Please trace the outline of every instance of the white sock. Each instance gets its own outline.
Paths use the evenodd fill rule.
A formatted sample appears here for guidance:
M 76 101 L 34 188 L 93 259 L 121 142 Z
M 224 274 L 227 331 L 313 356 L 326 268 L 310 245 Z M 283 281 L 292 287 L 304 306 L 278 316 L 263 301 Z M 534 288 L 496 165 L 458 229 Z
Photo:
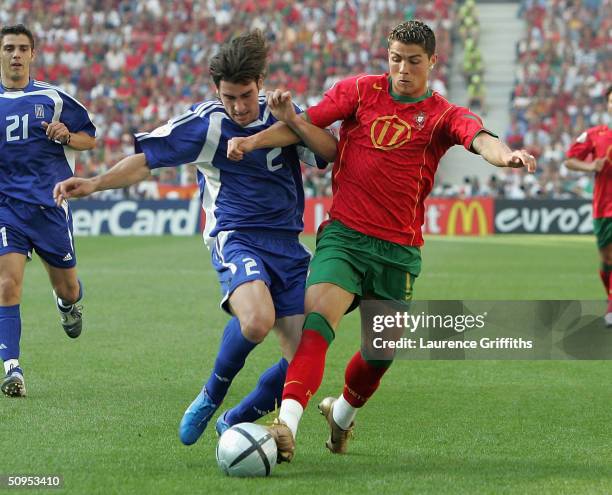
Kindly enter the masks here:
M 19 367 L 19 361 L 16 359 L 11 359 L 4 361 L 4 365 L 5 373 L 7 375 L 11 368 L 18 367 Z
M 353 422 L 357 413 L 358 409 L 354 407 L 349 403 L 345 399 L 342 394 L 340 396 L 334 403 L 332 411 L 332 415 L 335 422 L 340 428 L 344 430 L 348 430 Z
M 296 438 L 297 430 L 300 420 L 303 414 L 304 409 L 300 403 L 292 399 L 286 399 L 282 401 L 279 414 L 279 419 L 286 423 L 292 432 L 294 439 Z
M 63 312 L 67 312 L 71 309 L 72 309 L 73 304 L 66 304 L 61 298 L 57 297 L 57 301 L 58 309 Z

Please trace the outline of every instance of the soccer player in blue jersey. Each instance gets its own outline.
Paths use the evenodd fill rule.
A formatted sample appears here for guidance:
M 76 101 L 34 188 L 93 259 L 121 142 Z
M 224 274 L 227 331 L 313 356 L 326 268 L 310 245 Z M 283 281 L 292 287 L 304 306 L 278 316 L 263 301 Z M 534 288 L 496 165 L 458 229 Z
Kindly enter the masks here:
M 280 401 L 288 361 L 292 358 L 300 338 L 303 319 L 304 289 L 310 255 L 297 238 L 303 226 L 304 197 L 299 158 L 314 166 L 315 156 L 303 146 L 261 149 L 236 163 L 226 157 L 228 139 L 253 135 L 277 122 L 260 93 L 263 85 L 268 48 L 261 32 L 255 31 L 235 38 L 223 46 L 210 63 L 210 71 L 218 92 L 218 99 L 193 105 L 189 111 L 152 132 L 136 134 L 136 154 L 125 158 L 104 174 L 90 179 L 71 178 L 57 185 L 54 193 L 59 203 L 66 198 L 86 196 L 96 191 L 125 187 L 148 177 L 152 168 L 194 163 L 197 167 L 202 205 L 206 215 L 204 237 L 221 285 L 221 307 L 232 316 L 225 328 L 220 348 L 211 374 L 201 391 L 185 412 L 179 427 L 179 437 L 186 446 L 195 443 L 222 402 L 233 379 L 243 366 L 248 355 L 273 329 L 277 330 L 283 357 L 261 375 L 255 389 L 236 406 L 220 415 L 216 427 L 219 435 L 232 424 L 253 421 L 273 410 Z M 336 156 L 336 140 L 320 128 L 314 143 L 305 143 L 323 157 L 317 163 L 324 166 Z
M 0 31 L 0 318 L 0 357 L 3 361 L 6 374 L 0 385 L 1 392 L 10 397 L 24 397 L 26 392 L 22 368 L 19 362 L 21 329 L 20 302 L 26 261 L 34 249 L 38 254 L 49 275 L 62 325 L 68 336 L 74 339 L 80 335 L 82 327 L 81 307 L 77 304 L 82 296 L 82 287 L 76 273 L 76 258 L 72 236 L 72 218 L 67 202 L 56 204 L 53 199 L 53 188 L 56 183 L 73 175 L 75 163 L 75 151 L 91 149 L 95 146 L 95 128 L 86 110 L 80 103 L 60 89 L 43 82 L 30 79 L 30 66 L 35 56 L 34 39 L 32 33 L 23 25 L 3 27 Z

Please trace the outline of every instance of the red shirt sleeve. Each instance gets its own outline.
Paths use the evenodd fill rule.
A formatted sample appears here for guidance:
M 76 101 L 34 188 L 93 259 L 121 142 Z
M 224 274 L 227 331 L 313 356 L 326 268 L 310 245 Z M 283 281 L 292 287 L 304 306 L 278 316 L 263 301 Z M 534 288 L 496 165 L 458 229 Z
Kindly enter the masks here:
M 581 160 L 585 160 L 595 151 L 593 142 L 592 142 L 590 134 L 588 131 L 584 131 L 576 140 L 569 149 L 567 153 L 567 158 L 575 158 Z
M 339 120 L 346 120 L 353 116 L 358 108 L 359 100 L 359 95 L 357 86 L 358 82 L 358 77 L 352 77 L 338 82 L 324 94 L 322 101 L 307 110 L 308 117 L 313 124 L 321 128 L 324 128 Z
M 456 106 L 449 111 L 445 119 L 447 132 L 450 137 L 453 144 L 458 144 L 462 145 L 469 151 L 473 151 L 471 148 L 473 141 L 480 132 L 485 132 L 495 137 L 499 137 L 496 134 L 485 128 L 482 119 L 477 115 L 464 107 Z

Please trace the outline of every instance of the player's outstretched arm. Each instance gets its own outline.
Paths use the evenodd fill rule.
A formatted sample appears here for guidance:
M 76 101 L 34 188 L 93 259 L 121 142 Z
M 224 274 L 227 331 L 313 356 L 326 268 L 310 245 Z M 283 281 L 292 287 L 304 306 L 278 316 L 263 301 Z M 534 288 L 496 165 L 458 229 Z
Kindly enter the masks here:
M 491 164 L 500 167 L 520 168 L 525 167 L 530 174 L 536 171 L 536 162 L 535 157 L 523 149 L 519 150 L 511 150 L 505 143 L 485 132 L 480 132 L 476 137 L 471 147 L 486 160 Z
M 594 160 L 590 162 L 584 161 L 574 158 L 570 158 L 566 160 L 565 164 L 568 169 L 576 171 L 589 172 L 600 172 L 603 168 L 605 163 L 605 159 L 601 158 Z
M 144 154 L 141 153 L 124 158 L 102 175 L 86 179 L 75 177 L 70 178 L 55 185 L 53 193 L 54 199 L 58 207 L 64 199 L 84 197 L 98 191 L 127 187 L 140 181 L 146 178 L 151 174 Z
M 42 122 L 42 127 L 45 129 L 48 139 L 55 141 L 79 151 L 93 149 L 96 144 L 96 139 L 83 131 L 74 133 L 70 132 L 66 125 L 58 121 L 53 123 Z
M 297 115 L 292 102 L 290 93 L 278 91 L 268 92 L 268 104 L 273 114 L 279 121 L 267 129 L 251 136 L 244 138 L 234 138 L 229 141 L 227 155 L 232 160 L 238 161 L 243 158 L 244 154 L 258 149 L 265 148 L 283 147 L 302 142 L 317 155 L 329 162 L 334 162 L 337 151 L 337 140 L 328 132 L 308 122 L 305 113 Z
M 288 125 L 295 134 L 303 141 L 306 146 L 316 154 L 329 162 L 334 162 L 337 152 L 337 141 L 329 132 L 314 125 L 309 122 L 306 111 L 297 116 L 292 100 L 290 91 L 276 90 L 267 94 L 267 103 L 273 114 L 278 120 L 283 122 Z
M 300 138 L 285 124 L 281 122 L 277 122 L 270 127 L 266 129 L 248 137 L 239 137 L 233 138 L 228 141 L 227 156 L 230 160 L 239 161 L 243 159 L 244 154 L 262 148 L 272 148 L 289 146 L 300 142 Z

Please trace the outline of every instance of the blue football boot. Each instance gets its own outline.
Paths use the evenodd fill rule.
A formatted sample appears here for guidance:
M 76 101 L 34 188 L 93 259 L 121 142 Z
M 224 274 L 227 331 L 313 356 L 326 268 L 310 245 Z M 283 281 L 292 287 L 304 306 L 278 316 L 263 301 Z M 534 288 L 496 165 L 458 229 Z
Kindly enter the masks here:
M 215 428 L 218 436 L 220 437 L 226 430 L 230 428 L 230 426 L 226 419 L 227 413 L 230 411 L 224 411 L 218 418 L 216 422 Z
M 218 408 L 220 404 L 215 404 L 208 395 L 204 387 L 202 390 L 190 405 L 185 412 L 179 426 L 179 437 L 182 443 L 186 445 L 192 445 L 200 438 L 212 416 Z

